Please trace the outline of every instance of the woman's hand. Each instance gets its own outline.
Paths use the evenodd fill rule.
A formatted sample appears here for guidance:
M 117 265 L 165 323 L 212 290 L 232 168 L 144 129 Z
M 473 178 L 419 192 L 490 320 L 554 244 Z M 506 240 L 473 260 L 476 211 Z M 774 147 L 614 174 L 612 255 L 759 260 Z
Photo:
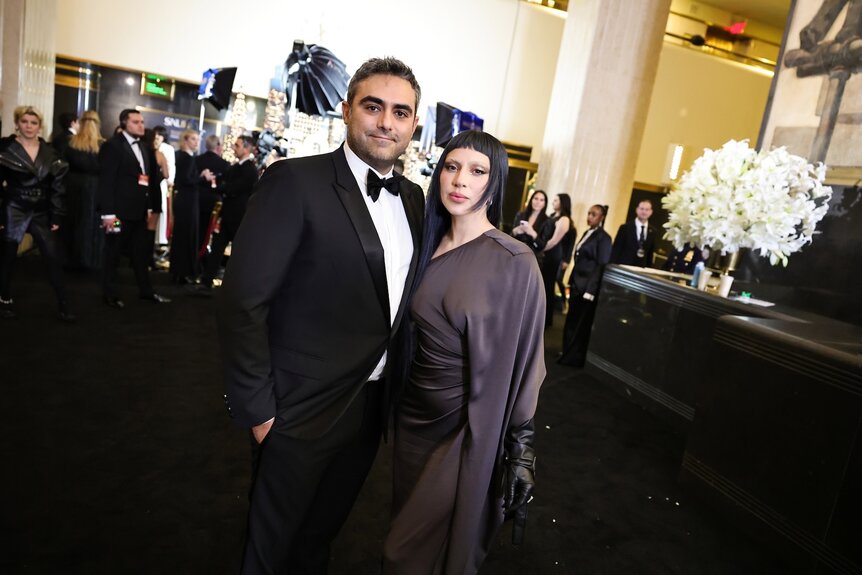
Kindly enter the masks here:
M 55 232 L 59 230 L 60 228 L 59 224 L 52 224 L 50 228 L 51 232 Z
M 523 226 L 524 228 L 523 233 L 530 236 L 531 238 L 536 239 L 538 234 L 537 233 L 533 227 L 529 225 L 525 226 Z

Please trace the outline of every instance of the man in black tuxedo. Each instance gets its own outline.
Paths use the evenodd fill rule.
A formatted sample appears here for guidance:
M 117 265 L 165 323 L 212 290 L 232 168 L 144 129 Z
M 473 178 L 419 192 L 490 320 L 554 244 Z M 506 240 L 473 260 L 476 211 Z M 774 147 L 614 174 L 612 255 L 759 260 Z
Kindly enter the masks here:
M 61 113 L 58 119 L 61 130 L 52 136 L 51 144 L 62 157 L 69 143 L 70 138 L 77 133 L 79 126 L 79 121 L 77 116 L 73 113 Z
M 205 140 L 206 151 L 198 156 L 195 161 L 197 167 L 200 171 L 209 170 L 219 181 L 231 165 L 221 157 L 222 151 L 222 144 L 217 135 L 209 135 Z M 208 233 L 213 209 L 220 196 L 215 182 L 202 180 L 199 185 L 199 237 L 203 243 L 208 239 Z
M 643 267 L 651 267 L 653 263 L 653 258 L 656 233 L 655 229 L 649 225 L 649 219 L 653 212 L 653 205 L 650 199 L 642 199 L 636 207 L 636 217 L 631 221 L 620 226 L 614 241 L 611 256 L 611 263 L 622 264 Z
M 258 173 L 252 153 L 255 148 L 255 141 L 249 136 L 242 135 L 237 138 L 232 147 L 238 162 L 229 167 L 222 178 L 218 179 L 218 186 L 216 190 L 223 199 L 220 215 L 221 222 L 219 231 L 213 234 L 212 250 L 206 257 L 200 284 L 189 286 L 196 295 L 211 296 L 213 280 L 218 272 L 226 247 L 234 238 L 244 215 L 247 202 L 258 179 Z
M 103 294 L 106 305 L 120 309 L 124 307 L 124 302 L 117 296 L 116 285 L 117 266 L 124 247 L 128 249 L 138 288 L 140 297 L 158 303 L 169 303 L 169 299 L 155 293 L 149 279 L 147 266 L 153 247 L 147 243 L 147 221 L 152 215 L 161 212 L 160 191 L 161 174 L 152 149 L 140 141 L 145 129 L 143 116 L 138 110 L 126 109 L 120 113 L 120 131 L 102 145 L 99 152 L 100 171 L 98 189 L 98 205 L 106 235 L 103 277 Z
M 332 153 L 274 162 L 261 177 L 235 240 L 223 285 L 218 320 L 225 365 L 226 401 L 231 416 L 254 435 L 254 476 L 242 573 L 323 574 L 327 570 L 330 543 L 347 517 L 375 457 L 387 417 L 396 364 L 402 360 L 399 329 L 415 272 L 423 217 L 423 194 L 417 185 L 391 173 L 395 161 L 406 148 L 416 127 L 420 88 L 410 68 L 393 57 L 366 61 L 352 77 L 342 111 L 347 130 L 346 144 Z

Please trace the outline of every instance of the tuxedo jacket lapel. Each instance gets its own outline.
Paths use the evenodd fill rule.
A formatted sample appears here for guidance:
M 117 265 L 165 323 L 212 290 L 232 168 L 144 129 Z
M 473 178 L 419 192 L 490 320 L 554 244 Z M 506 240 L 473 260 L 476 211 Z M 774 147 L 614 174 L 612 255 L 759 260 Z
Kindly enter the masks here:
M 124 150 L 131 158 L 140 171 L 140 164 L 137 157 L 134 152 L 131 146 L 127 140 L 121 133 L 117 136 L 121 141 L 121 146 Z M 143 150 L 141 150 L 144 161 L 146 167 L 146 161 L 145 154 L 143 154 Z M 138 145 L 140 146 L 140 142 Z
M 332 155 L 336 176 L 335 189 L 342 204 L 350 219 L 359 239 L 369 267 L 377 296 L 388 324 L 390 319 L 387 280 L 385 270 L 384 251 L 373 222 L 363 199 L 361 193 L 344 155 L 343 149 L 339 148 Z

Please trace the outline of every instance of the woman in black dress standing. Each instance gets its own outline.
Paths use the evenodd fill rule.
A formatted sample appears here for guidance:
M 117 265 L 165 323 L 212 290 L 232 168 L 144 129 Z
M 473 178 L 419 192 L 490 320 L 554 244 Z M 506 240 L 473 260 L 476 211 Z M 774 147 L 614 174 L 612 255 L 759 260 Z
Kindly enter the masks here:
M 69 165 L 69 174 L 67 178 L 68 197 L 70 198 L 70 226 L 72 230 L 72 245 L 71 262 L 74 266 L 92 270 L 101 269 L 102 263 L 104 238 L 105 234 L 96 205 L 99 173 L 98 155 L 100 147 L 104 141 L 100 133 L 101 123 L 96 111 L 86 111 L 81 117 L 77 134 L 73 135 L 64 151 L 65 158 Z
M 170 274 L 173 283 L 182 284 L 193 283 L 200 271 L 200 263 L 198 251 L 200 245 L 199 230 L 199 199 L 198 185 L 204 179 L 209 181 L 212 177 L 208 170 L 200 171 L 197 166 L 196 156 L 200 143 L 200 136 L 196 131 L 186 130 L 180 136 L 180 150 L 176 155 L 176 170 L 172 205 L 173 221 L 173 229 L 171 235 L 170 260 Z
M 40 113 L 32 106 L 19 106 L 13 111 L 16 133 L 0 141 L 0 185 L 5 182 L 2 222 L 2 248 L 0 252 L 0 318 L 8 319 L 16 317 L 11 292 L 11 287 L 18 247 L 25 233 L 30 233 L 47 265 L 50 282 L 57 296 L 60 320 L 73 323 L 77 318 L 69 312 L 64 282 L 58 234 L 65 213 L 65 190 L 63 180 L 69 166 L 57 156 L 57 152 L 39 136 L 43 121 Z
M 540 385 L 545 375 L 543 340 L 544 301 L 540 273 L 531 249 L 495 228 L 501 218 L 501 201 L 508 169 L 505 148 L 495 138 L 483 132 L 469 131 L 456 135 L 447 146 L 435 170 L 427 200 L 423 241 L 409 312 L 415 329 L 416 353 L 398 408 L 393 470 L 394 480 L 393 519 L 384 547 L 384 574 L 472 574 L 478 571 L 506 514 L 523 516 L 534 482 L 533 419 Z
M 544 242 L 544 257 L 542 263 L 542 273 L 547 301 L 545 327 L 552 327 L 556 304 L 555 288 L 562 265 L 571 259 L 573 239 L 576 232 L 571 219 L 571 200 L 569 194 L 560 194 L 553 200 L 554 215 L 548 221 L 546 225 L 547 231 L 542 235 L 549 238 Z M 564 300 L 566 296 L 565 290 L 561 290 Z

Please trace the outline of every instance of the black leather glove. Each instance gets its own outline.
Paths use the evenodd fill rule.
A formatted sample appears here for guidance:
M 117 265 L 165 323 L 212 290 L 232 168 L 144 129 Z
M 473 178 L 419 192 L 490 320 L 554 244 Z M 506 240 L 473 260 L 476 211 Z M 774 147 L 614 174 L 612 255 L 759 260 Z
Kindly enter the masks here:
M 525 505 L 529 500 L 535 484 L 535 454 L 532 446 L 534 433 L 533 419 L 519 426 L 510 428 L 504 441 L 505 463 L 504 511 L 508 514 Z
M 531 496 L 535 483 L 535 465 L 536 457 L 533 448 L 534 425 L 532 419 L 519 426 L 510 428 L 504 441 L 505 462 L 504 483 L 504 513 L 509 517 L 514 518 L 513 533 L 512 537 L 514 545 L 520 545 L 523 541 L 527 515 L 527 503 L 531 500 Z

